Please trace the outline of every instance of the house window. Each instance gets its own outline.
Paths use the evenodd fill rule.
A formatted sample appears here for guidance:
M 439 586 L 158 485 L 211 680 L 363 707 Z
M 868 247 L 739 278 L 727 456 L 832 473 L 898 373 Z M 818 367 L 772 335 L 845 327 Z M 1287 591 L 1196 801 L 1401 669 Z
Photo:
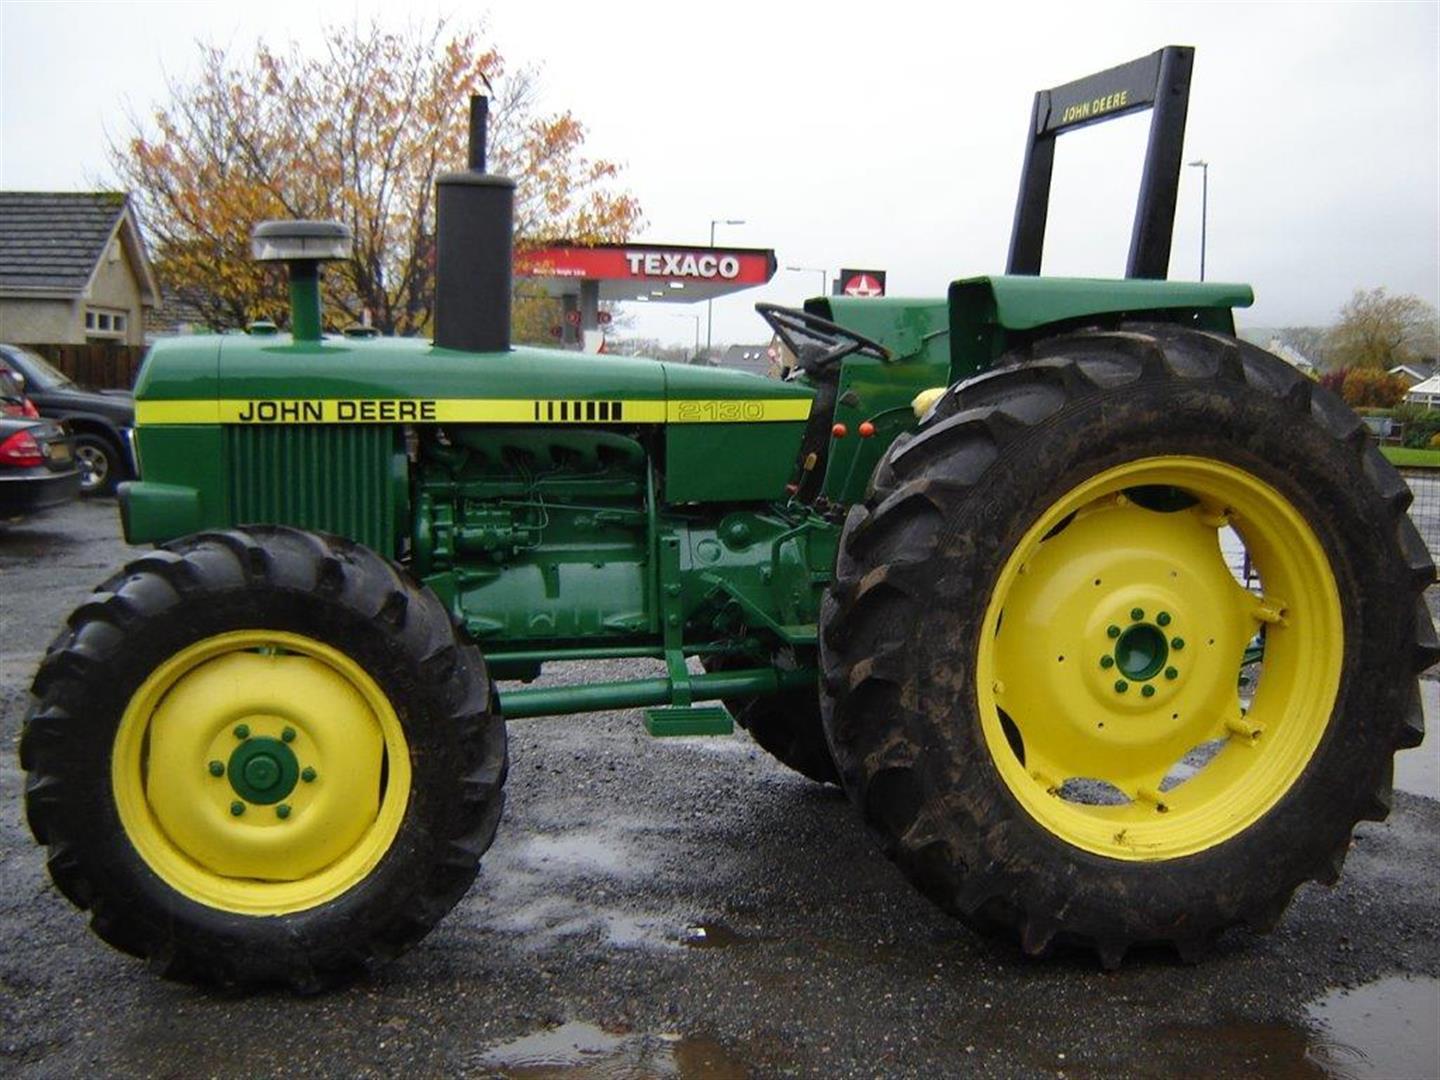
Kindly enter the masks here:
M 84 320 L 86 334 L 90 337 L 107 338 L 124 337 L 127 326 L 127 315 L 123 312 L 96 308 L 86 309 Z

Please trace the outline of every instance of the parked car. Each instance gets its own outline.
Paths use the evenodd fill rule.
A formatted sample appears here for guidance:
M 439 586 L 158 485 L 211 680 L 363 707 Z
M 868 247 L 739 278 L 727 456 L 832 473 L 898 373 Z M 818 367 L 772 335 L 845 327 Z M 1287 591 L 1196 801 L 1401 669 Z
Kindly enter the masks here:
M 0 521 L 21 518 L 75 499 L 80 495 L 83 472 L 76 459 L 74 439 L 62 423 L 51 420 L 0 415 Z
M 33 350 L 13 344 L 0 344 L 0 362 L 24 379 L 24 392 L 38 409 L 42 417 L 65 421 L 74 438 L 74 454 L 82 475 L 81 490 L 84 495 L 111 494 L 118 483 L 138 475 L 133 442 L 134 412 L 133 393 L 125 390 L 94 390 L 80 387 Z

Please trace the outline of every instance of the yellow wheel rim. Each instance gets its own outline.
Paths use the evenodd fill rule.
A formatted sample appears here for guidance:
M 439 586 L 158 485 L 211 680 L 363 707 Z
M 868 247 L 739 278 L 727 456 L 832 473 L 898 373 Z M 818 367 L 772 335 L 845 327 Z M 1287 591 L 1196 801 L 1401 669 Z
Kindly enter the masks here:
M 393 843 L 405 813 L 411 786 L 410 757 L 401 724 L 383 691 L 358 664 L 336 649 L 295 633 L 244 629 L 205 639 L 175 654 L 148 677 L 130 701 L 117 730 L 112 761 L 112 784 L 119 815 L 128 837 L 148 866 L 175 890 L 208 907 L 250 915 L 277 915 L 313 908 L 340 895 L 369 875 Z
M 1277 803 L 1299 778 L 1324 734 L 1336 700 L 1344 645 L 1340 598 L 1324 547 L 1292 503 L 1272 487 L 1241 469 L 1210 459 L 1176 456 L 1145 459 L 1109 470 L 1078 486 L 1045 512 L 1010 555 L 995 585 L 978 651 L 977 693 L 984 737 L 1002 779 L 1032 817 L 1053 834 L 1086 851 L 1125 860 L 1167 860 L 1203 851 L 1242 833 Z M 1242 542 L 1259 581 L 1247 589 L 1228 565 L 1221 535 Z M 1249 665 L 1263 641 L 1263 663 Z

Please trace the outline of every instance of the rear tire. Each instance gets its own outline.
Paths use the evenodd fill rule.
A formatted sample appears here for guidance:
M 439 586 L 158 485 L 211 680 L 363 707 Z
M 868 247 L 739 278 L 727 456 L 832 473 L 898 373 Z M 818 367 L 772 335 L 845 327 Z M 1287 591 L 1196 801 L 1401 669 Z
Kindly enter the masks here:
M 1194 957 L 1228 926 L 1270 927 L 1303 881 L 1335 881 L 1357 821 L 1382 819 L 1389 809 L 1393 752 L 1418 744 L 1424 732 L 1416 677 L 1440 652 L 1423 595 L 1435 567 L 1406 513 L 1410 491 L 1366 437 L 1363 423 L 1337 399 L 1274 357 L 1230 338 L 1166 325 L 1137 324 L 1049 339 L 945 395 L 912 435 L 896 441 L 878 467 L 870 496 L 847 517 L 835 585 L 821 613 L 822 711 L 843 784 L 890 856 L 929 898 L 973 924 L 1009 926 L 1032 955 L 1062 940 L 1091 948 L 1111 967 L 1134 945 L 1164 943 Z M 1202 535 L 1230 523 L 1257 556 L 1266 601 L 1258 602 L 1212 567 L 1218 545 Z M 1213 743 L 1209 763 L 1178 783 L 1160 780 L 1165 753 L 1189 735 Z M 1235 687 L 1253 627 L 1265 628 L 1266 660 L 1247 712 Z M 1067 790 L 1076 777 L 1112 781 L 1114 806 L 1076 804 Z M 1211 590 L 1215 604 L 1184 592 L 1192 578 Z
M 41 663 L 21 740 L 28 818 L 57 888 L 90 916 L 96 934 L 172 979 L 235 986 L 283 984 L 308 992 L 372 971 L 421 939 L 466 892 L 496 829 L 502 805 L 507 743 L 480 652 L 455 638 L 448 613 L 434 594 L 370 550 L 345 540 L 282 527 L 258 527 L 189 536 L 129 564 L 75 611 Z

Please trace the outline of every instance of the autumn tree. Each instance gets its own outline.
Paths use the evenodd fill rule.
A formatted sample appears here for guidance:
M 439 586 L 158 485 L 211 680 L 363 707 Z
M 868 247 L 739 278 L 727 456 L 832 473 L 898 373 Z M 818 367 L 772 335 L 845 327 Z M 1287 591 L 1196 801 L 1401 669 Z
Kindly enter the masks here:
M 1405 381 L 1378 367 L 1355 367 L 1347 369 L 1341 382 L 1341 394 L 1344 400 L 1353 407 L 1391 408 L 1403 402 L 1408 387 Z
M 338 326 L 368 320 L 385 333 L 424 334 L 432 321 L 434 294 L 435 178 L 466 163 L 469 95 L 491 93 L 489 168 L 516 179 L 516 246 L 563 238 L 578 243 L 623 240 L 640 226 L 640 208 L 634 196 L 616 188 L 618 166 L 585 156 L 585 128 L 570 112 L 544 113 L 539 109 L 537 77 L 531 69 L 512 70 L 475 28 L 453 30 L 442 21 L 397 32 L 371 25 L 329 29 L 321 53 L 307 56 L 293 43 L 278 52 L 263 44 L 239 61 L 214 45 L 201 45 L 201 67 L 193 82 L 168 86 L 169 102 L 157 108 L 149 125 L 132 118 L 128 137 L 111 147 L 112 167 L 137 198 L 151 239 L 155 265 L 166 288 L 217 327 L 243 325 L 256 317 L 286 321 L 286 291 L 281 275 L 250 260 L 249 233 L 256 222 L 273 218 L 331 219 L 346 223 L 354 235 L 353 257 L 326 270 L 323 289 L 327 322 Z M 518 311 L 517 328 L 549 321 Z M 534 308 L 547 302 L 532 298 L 519 306 Z
M 1369 290 L 1359 289 L 1341 310 L 1340 317 L 1327 336 L 1326 357 L 1336 367 L 1388 369 L 1402 363 L 1435 356 L 1439 331 L 1435 308 L 1415 295 L 1391 295 L 1383 287 Z

